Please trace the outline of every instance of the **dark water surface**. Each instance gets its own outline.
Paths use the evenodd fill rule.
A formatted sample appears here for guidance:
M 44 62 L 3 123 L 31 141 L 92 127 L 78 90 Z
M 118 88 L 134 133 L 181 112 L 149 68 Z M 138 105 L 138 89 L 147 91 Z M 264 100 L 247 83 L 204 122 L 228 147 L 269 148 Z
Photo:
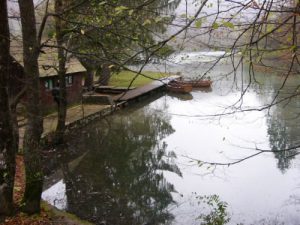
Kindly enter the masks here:
M 240 102 L 241 90 L 227 77 L 218 78 L 223 70 L 218 69 L 212 76 L 214 84 L 211 90 L 195 90 L 188 96 L 163 94 L 125 109 L 101 121 L 96 121 L 88 127 L 78 132 L 67 145 L 68 150 L 82 152 L 81 156 L 74 160 L 64 160 L 61 171 L 49 177 L 43 198 L 57 207 L 73 213 L 98 224 L 116 225 L 121 224 L 184 224 L 189 225 L 198 224 L 217 215 L 225 220 L 231 220 L 226 224 L 284 224 L 293 225 L 300 224 L 300 159 L 295 150 L 265 153 L 231 166 L 217 166 L 204 164 L 197 160 L 220 163 L 232 162 L 256 153 L 258 148 L 270 150 L 286 149 L 299 144 L 299 126 L 300 98 L 296 97 L 275 106 L 269 110 L 256 111 L 251 109 L 263 107 L 272 101 L 283 80 L 276 75 L 257 75 L 258 83 L 252 84 Z M 278 99 L 282 99 L 295 92 L 297 78 L 290 78 L 286 86 L 278 95 Z M 232 113 L 245 108 L 246 112 Z M 226 114 L 221 116 L 210 116 L 213 114 Z M 218 208 L 218 206 L 225 206 L 225 210 Z

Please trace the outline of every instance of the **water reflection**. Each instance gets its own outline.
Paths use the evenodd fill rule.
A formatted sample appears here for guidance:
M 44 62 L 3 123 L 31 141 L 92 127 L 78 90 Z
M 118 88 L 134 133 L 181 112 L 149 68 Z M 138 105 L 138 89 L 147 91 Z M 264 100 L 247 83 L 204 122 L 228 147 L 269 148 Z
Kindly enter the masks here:
M 300 131 L 300 126 L 298 125 L 299 111 L 298 113 L 299 103 L 299 97 L 295 96 L 287 101 L 277 104 L 270 109 L 267 118 L 269 141 L 271 150 L 274 151 L 274 155 L 277 160 L 277 167 L 284 173 L 290 168 L 292 160 L 294 159 L 297 153 L 297 149 L 293 149 L 293 147 L 299 145 L 298 138 L 298 134 Z M 265 76 L 259 75 L 261 76 L 257 76 L 263 85 L 263 91 L 261 94 L 264 104 L 269 104 L 276 96 L 278 101 L 288 97 L 295 92 L 297 88 L 294 84 L 298 82 L 295 77 L 289 78 L 283 90 L 279 91 L 283 81 L 280 77 L 271 75 Z M 281 151 L 286 149 L 288 151 Z
M 229 107 L 240 100 L 241 90 L 233 87 L 232 79 L 215 80 L 220 71 L 226 73 L 226 65 L 211 76 L 214 81 L 212 92 L 193 91 L 191 100 L 183 101 L 175 97 L 166 95 L 152 102 L 145 102 L 142 109 L 127 108 L 110 119 L 88 127 L 83 135 L 78 135 L 67 151 L 77 152 L 73 149 L 89 150 L 74 164 L 64 164 L 64 180 L 51 187 L 58 192 L 62 190 L 66 193 L 65 200 L 58 205 L 72 212 L 95 223 L 118 224 L 180 224 L 199 225 L 201 218 L 210 218 L 217 212 L 203 209 L 203 204 L 195 196 L 220 196 L 220 201 L 227 204 L 225 222 L 230 218 L 229 224 L 286 224 L 293 225 L 300 224 L 299 212 L 300 206 L 294 202 L 299 198 L 299 157 L 293 158 L 292 152 L 279 152 L 264 154 L 230 167 L 219 167 L 215 170 L 191 164 L 185 156 L 210 162 L 227 162 L 246 157 L 254 152 L 256 148 L 277 150 L 299 144 L 297 135 L 300 131 L 297 118 L 300 101 L 296 98 L 287 105 L 280 104 L 267 111 L 252 111 L 209 119 L 201 116 L 225 112 L 238 109 Z M 257 74 L 256 78 L 262 80 L 261 85 L 256 84 L 249 89 L 238 106 L 244 109 L 260 108 L 271 102 L 280 85 L 280 78 L 271 75 L 265 76 Z M 179 177 L 181 173 L 173 161 L 175 155 L 169 150 L 175 150 L 178 157 L 176 161 L 183 174 L 183 179 Z M 289 94 L 291 89 L 288 87 L 280 92 L 280 99 Z M 59 199 L 60 195 L 51 193 Z M 295 79 L 290 83 L 298 83 Z M 174 205 L 174 199 L 178 204 Z M 174 71 L 179 69 L 175 66 Z
M 205 87 L 203 88 L 201 87 L 200 87 L 193 88 L 193 91 L 197 91 L 204 92 L 209 93 L 207 92 L 212 92 L 212 87 L 207 87 L 209 88 Z
M 176 157 L 175 153 L 166 151 L 167 144 L 159 141 L 175 131 L 170 124 L 168 117 L 161 115 L 152 113 L 148 108 L 131 112 L 133 116 L 122 114 L 118 117 L 114 117 L 109 121 L 100 122 L 93 127 L 89 127 L 89 131 L 82 136 L 78 137 L 79 142 L 73 143 L 70 145 L 77 148 L 84 148 L 89 150 L 73 171 L 69 169 L 68 164 L 64 164 L 63 168 L 66 187 L 67 210 L 77 215 L 82 218 L 87 219 L 97 224 L 112 224 L 110 225 L 126 224 L 130 225 L 137 224 L 154 224 L 165 223 L 173 219 L 173 215 L 168 212 L 168 207 L 174 203 L 171 193 L 175 191 L 173 185 L 166 181 L 163 174 L 164 171 L 169 171 L 181 175 L 179 168 L 173 163 L 173 159 Z
M 292 147 L 293 147 L 293 139 L 289 136 L 291 136 L 290 130 L 286 123 L 286 121 L 282 120 L 281 120 L 274 115 L 268 120 L 269 124 L 268 131 L 271 148 L 272 151 L 274 151 L 275 158 L 278 160 L 277 165 L 279 169 L 283 172 L 284 172 L 290 167 L 291 163 L 291 161 L 295 158 L 295 154 L 298 153 L 296 149 L 292 150 L 284 151 L 281 150 L 288 149 Z
M 192 100 L 193 98 L 193 96 L 189 93 L 176 93 L 168 92 L 167 95 L 173 98 L 175 98 L 179 100 L 184 101 Z

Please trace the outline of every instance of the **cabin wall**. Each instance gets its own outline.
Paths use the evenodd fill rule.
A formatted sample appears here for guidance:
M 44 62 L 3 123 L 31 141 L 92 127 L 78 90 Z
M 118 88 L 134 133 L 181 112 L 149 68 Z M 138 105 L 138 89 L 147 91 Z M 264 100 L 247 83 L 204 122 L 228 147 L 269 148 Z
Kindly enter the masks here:
M 40 78 L 41 97 L 41 101 L 43 109 L 44 113 L 45 112 L 56 109 L 57 105 L 53 98 L 52 93 L 51 91 L 58 79 L 58 76 L 52 76 L 50 77 L 46 77 Z M 85 72 L 79 72 L 77 73 L 69 74 L 66 76 L 72 76 L 72 84 L 67 84 L 66 88 L 67 90 L 67 101 L 68 105 L 76 103 L 81 101 L 82 91 L 82 81 L 83 77 L 85 74 Z M 52 80 L 52 86 L 47 88 L 45 83 L 50 81 L 48 80 Z
M 68 104 L 72 104 L 81 101 L 82 95 L 82 82 L 84 75 L 85 77 L 85 72 L 78 72 L 80 73 L 76 73 L 73 77 L 73 82 L 71 86 L 67 86 L 67 100 Z

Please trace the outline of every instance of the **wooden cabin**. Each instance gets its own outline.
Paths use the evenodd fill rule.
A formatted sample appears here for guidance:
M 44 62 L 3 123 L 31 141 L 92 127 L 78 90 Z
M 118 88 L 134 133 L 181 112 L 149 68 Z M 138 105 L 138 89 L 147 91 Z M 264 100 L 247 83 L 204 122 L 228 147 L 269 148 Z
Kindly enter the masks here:
M 73 58 L 67 62 L 66 66 L 67 72 L 66 70 L 65 82 L 66 80 L 67 101 L 68 105 L 76 103 L 81 101 L 82 92 L 83 88 L 83 80 L 85 76 L 86 72 L 85 68 L 83 67 L 77 59 Z M 44 62 L 40 62 L 39 67 L 40 65 L 40 78 L 41 98 L 41 102 L 44 110 L 48 110 L 56 107 L 56 104 L 52 95 L 52 90 L 58 82 L 58 75 L 55 67 L 47 65 L 46 66 Z
M 43 48 L 43 52 L 40 53 L 39 62 L 40 84 L 41 92 L 41 98 L 42 110 L 45 112 L 56 108 L 56 104 L 52 95 L 51 91 L 57 82 L 58 80 L 58 72 L 57 49 L 53 48 Z M 82 92 L 83 88 L 83 80 L 86 74 L 86 70 L 79 61 L 79 60 L 74 57 L 68 57 L 66 64 L 66 74 L 65 81 L 66 79 L 67 97 L 67 101 L 68 105 L 76 103 L 81 101 Z M 11 53 L 12 57 L 18 65 L 23 66 L 22 53 L 22 46 L 21 42 L 12 42 Z M 12 71 L 12 74 L 19 73 L 18 77 L 26 77 L 19 74 L 23 70 L 18 69 L 18 71 Z M 23 102 L 26 101 L 26 95 L 22 100 Z

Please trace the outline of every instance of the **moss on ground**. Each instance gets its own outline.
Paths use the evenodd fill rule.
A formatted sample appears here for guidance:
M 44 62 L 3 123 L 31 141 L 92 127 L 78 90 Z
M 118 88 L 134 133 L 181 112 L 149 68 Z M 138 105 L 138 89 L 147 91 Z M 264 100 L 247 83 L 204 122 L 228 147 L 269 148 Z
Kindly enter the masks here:
M 65 225 L 91 225 L 93 224 L 89 222 L 81 219 L 76 216 L 76 215 L 65 212 L 57 209 L 46 202 L 44 201 L 42 201 L 42 207 L 47 214 L 52 220 L 53 221 L 59 222 Z

